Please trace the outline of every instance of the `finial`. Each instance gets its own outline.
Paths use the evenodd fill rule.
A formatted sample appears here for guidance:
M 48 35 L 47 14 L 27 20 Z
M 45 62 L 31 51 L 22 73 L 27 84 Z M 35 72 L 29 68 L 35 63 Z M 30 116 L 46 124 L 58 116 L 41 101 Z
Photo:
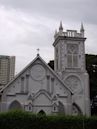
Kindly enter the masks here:
M 84 29 L 82 21 L 81 24 L 80 32 L 82 36 L 83 38 L 84 36 Z
M 83 23 L 81 21 L 81 27 L 80 32 L 83 32 L 84 30 Z
M 63 31 L 62 21 L 60 21 L 59 31 L 62 30 Z
M 39 53 L 40 49 L 38 47 L 37 52 L 37 56 L 39 56 Z

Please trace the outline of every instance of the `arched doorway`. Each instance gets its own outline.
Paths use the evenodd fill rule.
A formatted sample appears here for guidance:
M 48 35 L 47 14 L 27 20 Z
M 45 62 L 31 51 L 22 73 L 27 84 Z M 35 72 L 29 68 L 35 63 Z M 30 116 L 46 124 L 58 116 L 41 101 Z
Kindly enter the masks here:
M 20 103 L 16 100 L 12 102 L 9 107 L 9 110 L 12 110 L 17 109 L 22 110 L 22 107 Z
M 46 115 L 45 111 L 43 110 L 41 110 L 37 113 L 40 115 Z

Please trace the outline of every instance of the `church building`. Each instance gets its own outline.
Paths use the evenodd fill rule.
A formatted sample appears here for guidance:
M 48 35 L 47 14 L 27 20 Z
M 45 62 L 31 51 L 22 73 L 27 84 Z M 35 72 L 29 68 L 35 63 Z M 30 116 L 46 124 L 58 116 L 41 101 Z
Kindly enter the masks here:
M 36 58 L 21 71 L 15 78 L 0 91 L 1 93 L 0 111 L 2 112 L 14 109 L 19 109 L 35 113 L 55 114 L 74 115 L 83 115 L 90 116 L 90 106 L 89 85 L 89 78 L 88 74 L 86 70 L 85 59 L 85 42 L 86 38 L 84 36 L 84 28 L 82 23 L 81 28 L 79 33 L 75 30 L 69 30 L 63 31 L 63 29 L 62 22 L 60 22 L 59 30 L 55 32 L 53 45 L 54 47 L 54 70 L 51 69 L 42 58 L 38 53 L 36 57 Z

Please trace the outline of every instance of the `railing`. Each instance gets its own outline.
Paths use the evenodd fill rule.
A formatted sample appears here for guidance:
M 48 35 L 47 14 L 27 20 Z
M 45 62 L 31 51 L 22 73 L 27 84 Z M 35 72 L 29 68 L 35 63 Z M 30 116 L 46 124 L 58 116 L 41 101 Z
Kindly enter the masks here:
M 78 38 L 83 37 L 82 34 L 83 33 L 79 33 L 75 30 L 68 30 L 65 32 L 61 32 L 59 31 L 55 36 L 56 39 L 59 35 L 60 36 L 73 37 L 80 37 Z

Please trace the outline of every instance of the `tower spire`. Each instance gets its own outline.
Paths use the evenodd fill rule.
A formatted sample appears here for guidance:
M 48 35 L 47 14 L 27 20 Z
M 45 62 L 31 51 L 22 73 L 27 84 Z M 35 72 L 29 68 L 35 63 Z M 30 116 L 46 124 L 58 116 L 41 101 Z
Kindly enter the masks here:
M 82 22 L 81 25 L 80 32 L 82 35 L 83 38 L 84 36 L 84 27 Z
M 59 31 L 63 31 L 62 21 L 60 21 Z
M 81 27 L 80 32 L 84 32 L 84 27 L 82 21 L 81 23 Z

